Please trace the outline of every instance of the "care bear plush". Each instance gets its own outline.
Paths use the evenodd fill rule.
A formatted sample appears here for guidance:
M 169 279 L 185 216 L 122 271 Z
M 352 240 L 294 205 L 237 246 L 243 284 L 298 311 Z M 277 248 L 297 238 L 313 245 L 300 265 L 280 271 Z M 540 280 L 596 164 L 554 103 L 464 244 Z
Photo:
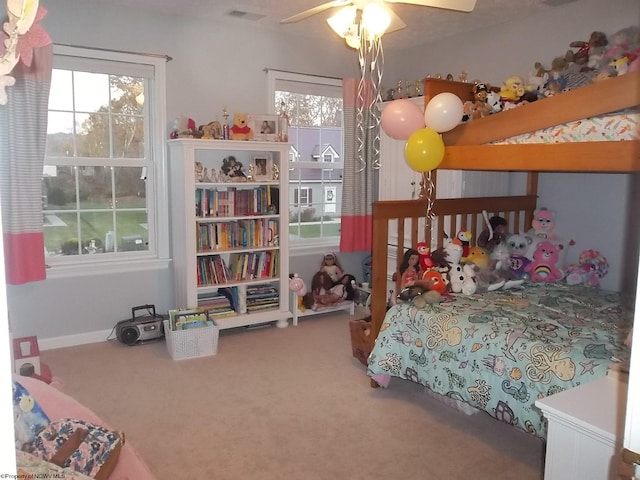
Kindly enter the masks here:
M 248 125 L 248 115 L 245 113 L 235 113 L 234 116 L 233 126 L 230 129 L 230 136 L 232 140 L 252 140 L 254 135 L 252 129 Z
M 555 244 L 548 240 L 544 240 L 536 243 L 536 248 L 534 252 L 532 261 L 526 266 L 525 270 L 530 276 L 531 281 L 536 282 L 546 282 L 550 283 L 558 281 L 562 279 L 564 275 L 558 265 L 560 261 L 559 252 L 563 249 L 563 245 Z
M 546 239 L 553 239 L 557 238 L 554 231 L 555 225 L 555 214 L 551 211 L 544 207 L 534 210 L 534 216 L 532 222 L 532 227 L 528 233 Z

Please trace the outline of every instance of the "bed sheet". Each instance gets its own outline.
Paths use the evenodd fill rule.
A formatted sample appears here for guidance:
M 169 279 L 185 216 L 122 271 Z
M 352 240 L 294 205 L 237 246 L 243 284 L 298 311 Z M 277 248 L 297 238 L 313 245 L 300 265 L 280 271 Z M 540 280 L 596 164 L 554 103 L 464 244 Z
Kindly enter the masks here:
M 393 306 L 387 313 L 368 362 L 367 374 L 386 387 L 392 377 L 403 378 L 423 385 L 437 393 L 469 404 L 488 413 L 497 419 L 543 438 L 547 435 L 542 413 L 534 405 L 535 400 L 604 376 L 611 365 L 629 360 L 631 350 L 623 344 L 633 320 L 632 308 L 623 308 L 621 294 L 587 287 L 561 284 L 525 283 L 522 289 L 490 292 L 471 296 L 454 296 L 450 301 L 420 309 L 406 303 Z
M 491 142 L 495 144 L 553 143 L 570 142 L 608 141 L 635 140 L 639 138 L 640 124 L 640 111 L 636 108 L 619 111 L 600 116 L 575 121 L 565 124 L 547 128 L 509 138 L 501 141 Z

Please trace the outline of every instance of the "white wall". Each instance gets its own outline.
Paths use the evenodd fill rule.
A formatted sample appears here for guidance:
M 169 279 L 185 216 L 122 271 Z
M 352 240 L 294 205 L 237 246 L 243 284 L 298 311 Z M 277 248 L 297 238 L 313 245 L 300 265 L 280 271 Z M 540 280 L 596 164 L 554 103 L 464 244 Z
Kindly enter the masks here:
M 153 14 L 132 9 L 125 10 L 80 0 L 58 0 L 42 3 L 49 11 L 42 23 L 56 43 L 162 54 L 174 57 L 167 65 L 167 117 L 169 121 L 179 114 L 189 115 L 198 123 L 219 119 L 223 105 L 231 111 L 266 112 L 267 90 L 264 67 L 338 77 L 358 75 L 357 56 L 338 39 L 330 36 L 322 43 L 276 35 L 270 31 L 255 29 L 244 23 L 216 23 L 204 19 Z M 586 39 L 592 30 L 611 32 L 638 21 L 638 0 L 583 0 L 557 9 L 551 14 L 523 19 L 519 22 L 456 39 L 445 39 L 433 45 L 412 49 L 402 53 L 387 52 L 384 84 L 394 84 L 397 79 L 416 78 L 430 72 L 468 71 L 471 78 L 478 78 L 498 84 L 508 73 L 526 74 L 536 60 L 547 62 L 564 52 L 571 40 Z M 8 288 L 9 313 L 14 336 L 38 335 L 41 340 L 79 333 L 110 330 L 116 322 L 129 317 L 131 306 L 153 302 L 161 313 L 171 307 L 172 291 L 170 269 L 163 271 L 116 275 L 97 274 L 76 279 L 56 279 Z M 597 175 L 573 176 L 540 175 L 540 204 L 556 210 L 561 230 L 576 238 L 590 235 L 581 246 L 601 249 L 617 269 L 623 256 L 612 247 L 620 244 L 620 220 L 624 215 L 615 216 L 627 191 L 626 176 L 612 175 L 603 183 Z M 590 228 L 587 206 L 581 192 L 603 192 L 604 186 L 607 193 L 598 197 L 599 224 Z M 340 254 L 343 267 L 360 278 L 362 254 Z M 291 259 L 291 270 L 311 275 L 309 256 Z M 613 275 L 606 279 L 605 286 L 616 288 Z M 311 255 L 319 263 L 322 252 Z M 575 247 L 572 253 L 576 257 L 579 250 Z M 561 196 L 566 191 L 571 198 Z
M 411 79 L 430 73 L 451 73 L 456 77 L 461 70 L 467 71 L 470 79 L 477 79 L 499 86 L 507 76 L 517 74 L 527 79 L 537 60 L 549 67 L 553 58 L 564 55 L 571 41 L 587 39 L 592 31 L 597 30 L 610 34 L 631 25 L 638 25 L 640 18 L 640 3 L 636 0 L 582 0 L 557 7 L 551 12 L 524 18 L 517 22 L 503 24 L 497 29 L 478 30 L 472 35 L 455 38 L 444 38 L 438 42 L 412 49 L 393 59 L 392 72 L 388 68 L 383 83 L 393 85 L 400 79 Z M 567 262 L 575 263 L 581 250 L 592 248 L 606 256 L 611 266 L 611 272 L 602 283 L 603 287 L 618 290 L 625 286 L 622 276 L 626 262 L 637 255 L 625 248 L 629 182 L 628 176 L 619 174 L 548 174 L 540 174 L 538 204 L 556 212 L 559 233 L 576 240 L 577 244 L 568 251 Z M 512 193 L 521 193 L 524 183 L 521 175 L 513 175 Z

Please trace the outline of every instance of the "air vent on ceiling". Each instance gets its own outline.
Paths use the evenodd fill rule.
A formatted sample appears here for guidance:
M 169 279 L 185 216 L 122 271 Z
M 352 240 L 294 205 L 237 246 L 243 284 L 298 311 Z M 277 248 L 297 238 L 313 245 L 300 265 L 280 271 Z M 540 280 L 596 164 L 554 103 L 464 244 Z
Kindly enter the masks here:
M 227 15 L 234 18 L 252 21 L 257 21 L 265 17 L 265 15 L 254 13 L 238 10 L 233 10 L 229 12 L 228 11 Z
M 542 4 L 543 3 L 554 7 L 563 5 L 577 1 L 578 0 L 543 0 Z

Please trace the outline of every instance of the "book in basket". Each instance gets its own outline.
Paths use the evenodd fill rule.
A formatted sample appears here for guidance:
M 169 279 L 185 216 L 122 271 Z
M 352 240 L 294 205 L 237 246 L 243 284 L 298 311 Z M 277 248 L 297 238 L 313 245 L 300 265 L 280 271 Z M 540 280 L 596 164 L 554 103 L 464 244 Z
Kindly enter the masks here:
M 194 308 L 192 309 L 177 309 L 169 311 L 169 323 L 171 330 L 183 330 L 207 326 L 212 326 L 213 324 L 209 317 L 209 312 L 207 309 L 199 308 Z

